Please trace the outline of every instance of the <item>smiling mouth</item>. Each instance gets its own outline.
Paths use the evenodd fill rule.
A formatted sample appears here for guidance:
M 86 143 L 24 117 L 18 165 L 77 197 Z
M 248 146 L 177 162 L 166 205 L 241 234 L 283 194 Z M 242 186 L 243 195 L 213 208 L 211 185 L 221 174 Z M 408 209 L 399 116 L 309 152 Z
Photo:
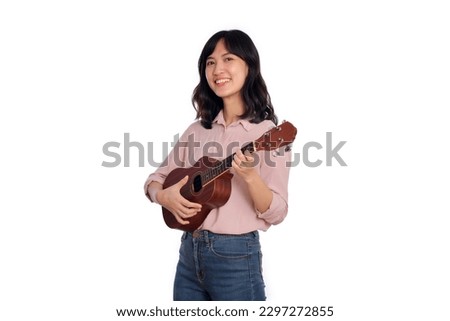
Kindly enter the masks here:
M 230 79 L 219 79 L 214 82 L 217 84 L 222 84 L 230 81 Z

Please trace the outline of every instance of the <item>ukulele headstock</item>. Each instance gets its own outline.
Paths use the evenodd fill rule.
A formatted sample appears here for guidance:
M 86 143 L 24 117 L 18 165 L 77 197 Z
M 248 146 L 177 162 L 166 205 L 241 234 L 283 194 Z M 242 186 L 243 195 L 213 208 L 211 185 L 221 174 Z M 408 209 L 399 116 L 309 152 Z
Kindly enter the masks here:
M 292 144 L 295 139 L 297 133 L 297 129 L 291 123 L 287 121 L 283 121 L 283 123 L 273 128 L 265 133 L 259 138 L 254 142 L 254 150 L 274 150 L 284 146 Z

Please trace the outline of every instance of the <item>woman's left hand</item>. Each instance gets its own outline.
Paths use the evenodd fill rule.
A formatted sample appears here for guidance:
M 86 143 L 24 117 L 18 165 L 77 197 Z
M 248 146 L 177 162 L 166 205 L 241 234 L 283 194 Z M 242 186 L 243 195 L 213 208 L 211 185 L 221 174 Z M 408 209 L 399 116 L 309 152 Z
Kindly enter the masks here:
M 258 175 L 258 174 L 255 168 L 256 163 L 255 162 L 255 158 L 247 151 L 243 154 L 241 150 L 237 150 L 235 154 L 233 159 L 232 166 L 236 174 L 237 174 L 247 182 L 250 182 L 254 177 Z

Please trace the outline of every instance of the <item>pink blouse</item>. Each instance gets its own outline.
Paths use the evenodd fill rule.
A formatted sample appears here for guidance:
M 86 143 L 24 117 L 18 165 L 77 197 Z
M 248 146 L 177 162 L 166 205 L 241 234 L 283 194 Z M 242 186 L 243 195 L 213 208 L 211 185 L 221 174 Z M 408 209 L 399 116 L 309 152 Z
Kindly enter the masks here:
M 278 150 L 272 151 L 258 151 L 254 158 L 258 161 L 256 167 L 261 177 L 273 193 L 272 201 L 268 210 L 260 214 L 254 207 L 245 183 L 238 175 L 234 175 L 231 181 L 232 185 L 230 198 L 226 204 L 211 211 L 199 229 L 208 230 L 215 233 L 230 234 L 240 234 L 258 230 L 266 231 L 271 225 L 281 223 L 288 213 L 288 184 L 291 156 L 291 152 L 286 152 L 283 147 Z M 192 167 L 201 157 L 206 156 L 220 160 L 230 155 L 247 143 L 257 139 L 267 131 L 275 126 L 273 122 L 266 120 L 258 124 L 253 124 L 246 120 L 239 120 L 227 126 L 221 111 L 213 122 L 211 130 L 202 127 L 199 121 L 192 123 L 182 135 L 176 145 L 162 165 L 153 173 L 149 176 L 145 183 L 144 189 L 148 198 L 153 201 L 149 195 L 154 195 L 151 190 L 148 194 L 148 185 L 153 181 L 163 184 L 168 174 L 177 167 Z

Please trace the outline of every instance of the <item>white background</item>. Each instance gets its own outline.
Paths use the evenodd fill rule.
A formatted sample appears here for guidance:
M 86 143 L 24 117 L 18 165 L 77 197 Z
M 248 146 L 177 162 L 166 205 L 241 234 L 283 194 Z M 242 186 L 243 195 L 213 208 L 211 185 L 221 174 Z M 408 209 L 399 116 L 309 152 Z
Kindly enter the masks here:
M 302 163 L 291 170 L 289 214 L 285 221 L 262 235 L 268 304 L 334 306 L 335 316 L 329 320 L 448 320 L 449 287 L 449 181 L 448 118 L 450 78 L 449 11 L 442 1 L 163 1 L 3 1 L 0 6 L 0 73 L 1 133 L 0 318 L 4 320 L 116 320 L 115 308 L 146 308 L 171 305 L 172 285 L 181 232 L 168 229 L 163 223 L 159 206 L 150 204 L 143 194 L 143 183 L 154 166 L 139 167 L 137 149 L 131 149 L 131 166 L 101 167 L 102 161 L 113 161 L 102 152 L 103 145 L 111 140 L 123 145 L 124 133 L 129 133 L 132 141 L 154 143 L 154 159 L 161 162 L 161 147 L 194 120 L 195 114 L 190 102 L 191 93 L 198 80 L 197 59 L 206 40 L 218 30 L 235 28 L 244 30 L 252 37 L 260 53 L 263 73 L 279 118 L 292 121 L 299 129 L 293 152 L 301 154 L 303 144 L 313 140 L 325 146 L 325 132 L 333 132 L 333 145 L 347 141 L 339 153 L 348 165 L 311 168 Z M 323 150 L 310 154 L 311 160 L 326 157 Z

